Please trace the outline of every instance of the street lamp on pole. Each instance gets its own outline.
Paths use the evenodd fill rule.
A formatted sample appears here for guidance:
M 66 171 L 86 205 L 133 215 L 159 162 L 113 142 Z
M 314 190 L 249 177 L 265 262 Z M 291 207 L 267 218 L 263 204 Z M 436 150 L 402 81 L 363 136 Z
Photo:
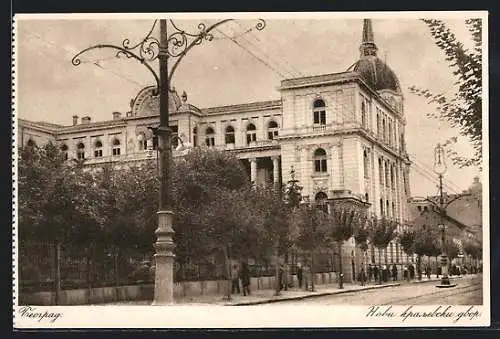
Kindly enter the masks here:
M 439 181 L 439 209 L 440 219 L 438 227 L 441 233 L 441 262 L 442 272 L 441 283 L 436 287 L 451 287 L 456 286 L 451 284 L 448 274 L 448 262 L 446 250 L 445 225 L 444 226 L 445 209 L 444 205 L 443 188 L 443 176 L 446 172 L 447 168 L 445 160 L 445 152 L 443 146 L 440 144 L 438 144 L 435 149 L 434 160 L 434 170 L 437 175 L 438 173 Z
M 122 45 L 100 44 L 89 47 L 76 54 L 72 60 L 73 65 L 77 66 L 81 64 L 81 56 L 88 51 L 98 49 L 110 49 L 116 51 L 116 57 L 124 56 L 130 59 L 135 59 L 145 66 L 155 79 L 156 85 L 154 95 L 159 95 L 160 107 L 160 124 L 154 131 L 158 138 L 158 171 L 160 179 L 158 218 L 158 227 L 155 232 L 157 239 L 154 245 L 155 251 L 155 274 L 154 305 L 166 305 L 174 303 L 173 287 L 174 283 L 174 247 L 173 236 L 174 232 L 172 222 L 173 217 L 171 181 L 172 141 L 172 131 L 169 126 L 169 96 L 172 78 L 179 64 L 190 50 L 204 41 L 212 41 L 214 37 L 212 31 L 221 25 L 234 20 L 235 19 L 225 19 L 208 26 L 202 22 L 197 25 L 198 31 L 194 33 L 180 29 L 172 19 L 155 20 L 146 37 L 136 44 L 132 44 L 129 38 L 122 41 Z M 264 19 L 259 19 L 254 28 L 260 31 L 266 27 Z M 160 26 L 160 40 L 154 37 L 153 32 L 158 21 Z M 159 63 L 159 73 L 157 74 L 151 65 L 157 59 Z M 167 21 L 169 22 L 172 30 L 169 34 L 167 28 Z M 169 70 L 169 60 L 174 62 Z

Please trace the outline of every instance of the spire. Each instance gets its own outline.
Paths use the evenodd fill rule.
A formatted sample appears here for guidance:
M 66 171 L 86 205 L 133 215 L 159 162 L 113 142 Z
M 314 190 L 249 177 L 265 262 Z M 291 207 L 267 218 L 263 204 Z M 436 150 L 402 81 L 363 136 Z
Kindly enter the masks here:
M 376 56 L 377 48 L 377 47 L 374 41 L 374 37 L 371 19 L 364 19 L 363 22 L 363 26 L 362 41 L 360 47 L 361 57 L 368 56 L 373 55 L 371 56 Z

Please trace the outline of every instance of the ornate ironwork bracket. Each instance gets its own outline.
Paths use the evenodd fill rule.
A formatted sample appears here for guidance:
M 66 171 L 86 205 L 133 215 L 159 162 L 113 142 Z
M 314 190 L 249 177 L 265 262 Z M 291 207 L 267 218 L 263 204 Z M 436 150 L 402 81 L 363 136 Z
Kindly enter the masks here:
M 169 74 L 168 79 L 169 84 L 180 62 L 192 47 L 199 45 L 204 41 L 212 41 L 214 38 L 212 31 L 221 25 L 235 19 L 225 19 L 209 26 L 203 23 L 199 23 L 197 27 L 199 31 L 192 33 L 183 30 L 176 25 L 173 20 L 169 19 L 172 31 L 166 38 L 166 46 L 161 46 L 160 41 L 152 35 L 157 24 L 158 20 L 155 20 L 152 26 L 144 38 L 136 44 L 132 44 L 129 38 L 123 40 L 121 46 L 109 44 L 100 44 L 88 47 L 75 55 L 72 60 L 72 65 L 77 66 L 81 64 L 81 56 L 89 51 L 99 49 L 111 49 L 116 51 L 116 57 L 123 56 L 134 59 L 143 64 L 154 77 L 156 84 L 155 96 L 157 94 L 160 86 L 160 80 L 158 75 L 150 64 L 161 56 L 165 56 L 169 59 L 175 59 Z M 246 32 L 256 29 L 260 31 L 264 29 L 266 25 L 264 19 L 258 19 L 257 24 Z

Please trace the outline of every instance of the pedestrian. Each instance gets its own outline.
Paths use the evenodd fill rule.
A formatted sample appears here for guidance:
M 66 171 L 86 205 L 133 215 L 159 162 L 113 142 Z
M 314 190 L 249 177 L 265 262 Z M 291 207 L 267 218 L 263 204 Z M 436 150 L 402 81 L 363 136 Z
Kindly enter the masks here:
M 298 285 L 300 289 L 302 288 L 303 274 L 303 269 L 301 263 L 298 263 L 297 266 L 297 275 Z
M 239 278 L 239 274 L 237 265 L 235 264 L 232 269 L 231 272 L 232 290 L 232 292 L 230 293 L 234 294 L 235 293 L 240 294 Z
M 403 277 L 406 281 L 406 279 L 410 279 L 409 278 L 408 266 L 406 264 L 403 269 L 404 270 L 403 275 Z
M 365 284 L 365 271 L 363 266 L 362 265 L 360 272 L 360 276 L 361 286 L 364 286 Z
M 415 277 L 415 266 L 414 268 L 413 264 L 409 266 L 409 272 L 410 278 L 412 281 Z
M 397 278 L 398 272 L 397 268 L 395 264 L 393 264 L 392 269 L 392 273 L 393 281 L 397 281 Z
M 375 282 L 379 281 L 378 280 L 379 271 L 378 266 L 374 266 L 373 270 L 373 274 Z
M 369 263 L 367 270 L 368 283 L 369 282 L 371 282 L 373 271 L 372 265 L 370 264 Z
M 248 268 L 248 264 L 244 261 L 241 266 L 240 273 L 240 278 L 242 286 L 243 294 L 244 296 L 249 295 L 250 295 L 250 273 Z
M 281 291 L 282 290 L 284 286 L 283 285 L 283 278 L 284 280 L 283 275 L 284 271 L 283 269 L 283 265 L 281 264 L 279 268 L 279 286 L 280 286 L 279 290 Z
M 305 290 L 309 290 L 310 280 L 310 267 L 307 265 L 306 265 L 302 268 L 304 269 L 303 273 L 304 283 L 304 288 Z
M 429 265 L 427 265 L 425 269 L 426 275 L 429 280 L 431 277 L 431 269 Z

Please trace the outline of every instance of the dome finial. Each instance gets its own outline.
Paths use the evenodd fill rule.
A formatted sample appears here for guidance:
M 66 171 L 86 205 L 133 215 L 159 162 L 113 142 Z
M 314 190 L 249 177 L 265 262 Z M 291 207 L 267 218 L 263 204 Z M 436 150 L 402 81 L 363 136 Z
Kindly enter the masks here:
M 364 19 L 363 22 L 363 26 L 362 41 L 360 47 L 361 57 L 366 56 L 376 56 L 377 51 L 377 47 L 374 41 L 374 36 L 371 19 Z

